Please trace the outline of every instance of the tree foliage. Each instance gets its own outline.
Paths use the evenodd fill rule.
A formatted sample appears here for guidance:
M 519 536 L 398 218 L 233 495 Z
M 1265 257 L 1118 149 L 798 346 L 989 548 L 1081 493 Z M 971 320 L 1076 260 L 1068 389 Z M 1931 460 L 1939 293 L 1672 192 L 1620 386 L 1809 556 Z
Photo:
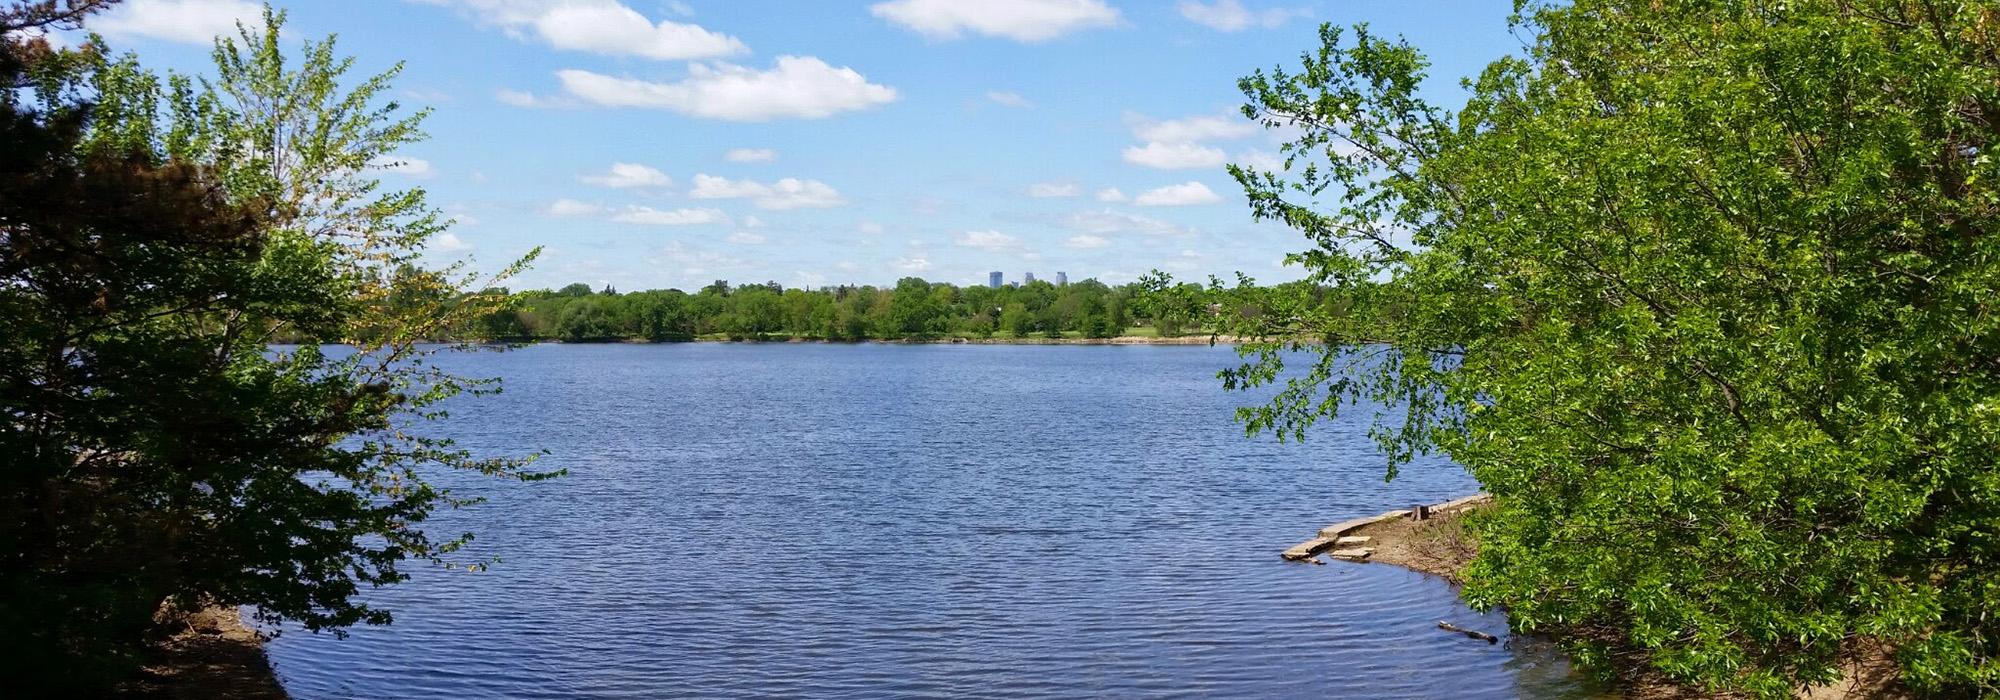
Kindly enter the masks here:
M 1394 408 L 1375 429 L 1393 464 L 1429 450 L 1450 455 L 1499 498 L 1497 512 L 1480 523 L 1481 552 L 1466 574 L 1471 602 L 1506 609 L 1520 630 L 1571 629 L 1587 661 L 1633 649 L 1677 679 L 1775 697 L 1829 678 L 1860 639 L 1886 642 L 1913 688 L 1945 694 L 2000 694 L 2000 487 L 2000 329 L 1994 138 L 2000 126 L 2000 17 L 1992 3 L 1900 0 L 1759 2 L 1584 0 L 1559 4 L 1523 3 L 1517 17 L 1526 52 L 1491 63 L 1455 112 L 1418 97 L 1427 62 L 1414 47 L 1369 33 L 1328 27 L 1297 69 L 1259 72 L 1242 81 L 1249 117 L 1298 131 L 1281 173 L 1232 167 L 1257 215 L 1301 230 L 1314 246 L 1294 257 L 1321 284 L 1342 289 L 1340 313 L 1296 297 L 1236 329 L 1266 339 L 1224 380 L 1232 387 L 1280 384 L 1278 400 L 1242 412 L 1249 429 L 1299 437 L 1312 422 L 1367 400 Z M 1283 368 L 1291 350 L 1309 351 L 1306 367 Z
M 964 287 L 912 277 L 899 280 L 895 287 L 845 286 L 811 289 L 785 288 L 775 283 L 733 286 L 721 280 L 692 294 L 675 289 L 627 293 L 597 292 L 578 282 L 554 291 L 536 290 L 518 294 L 519 303 L 500 307 L 453 327 L 447 334 L 454 338 L 510 341 L 537 340 L 590 341 L 623 340 L 674 341 L 710 337 L 744 340 L 799 339 L 846 341 L 1013 337 L 1112 338 L 1129 332 L 1133 324 L 1156 325 L 1159 320 L 1133 312 L 1133 303 L 1145 291 L 1138 285 L 1109 286 L 1091 279 L 1059 287 L 1044 281 L 996 288 L 981 286 Z M 1192 303 L 1190 314 L 1176 320 L 1177 327 L 1198 327 L 1206 318 L 1206 302 Z M 1207 299 L 1208 292 L 1196 284 L 1188 298 Z
M 16 690 L 106 682 L 129 664 L 157 610 L 211 605 L 250 606 L 266 621 L 292 620 L 313 631 L 389 621 L 389 614 L 355 598 L 364 588 L 402 581 L 408 559 L 444 563 L 471 535 L 435 538 L 420 525 L 434 510 L 473 502 L 428 483 L 438 469 L 465 469 L 526 481 L 545 477 L 521 459 L 476 457 L 420 429 L 451 396 L 497 388 L 433 370 L 416 342 L 486 314 L 506 298 L 477 290 L 458 267 L 428 267 L 421 248 L 445 226 L 418 191 L 384 192 L 367 171 L 420 136 L 421 114 L 403 117 L 382 97 L 394 72 L 346 84 L 351 59 L 338 58 L 332 39 L 307 43 L 296 65 L 281 47 L 283 15 L 267 12 L 264 22 L 216 44 L 213 78 L 156 77 L 131 57 L 110 58 L 96 37 L 80 51 L 58 51 L 24 33 L 10 32 L 0 46 L 11 90 L 0 104 L 0 329 L 0 453 L 6 461 L 0 499 L 0 646 Z M 75 23 L 101 3 L 30 3 L 1 14 Z M 266 343 L 279 333 L 307 344 L 274 353 Z

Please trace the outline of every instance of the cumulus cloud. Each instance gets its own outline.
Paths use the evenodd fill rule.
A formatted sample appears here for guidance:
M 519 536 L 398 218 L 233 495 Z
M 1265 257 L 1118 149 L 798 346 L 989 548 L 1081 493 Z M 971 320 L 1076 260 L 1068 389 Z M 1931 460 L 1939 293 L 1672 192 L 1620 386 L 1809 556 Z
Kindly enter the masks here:
M 718 223 L 729 223 L 729 217 L 721 210 L 710 208 L 685 208 L 670 210 L 661 210 L 643 206 L 629 206 L 613 217 L 614 222 L 668 226 L 696 225 Z
M 777 153 L 774 149 L 764 148 L 736 148 L 725 152 L 724 159 L 730 162 L 745 163 L 766 163 L 776 161 Z
M 641 164 L 620 162 L 614 163 L 606 173 L 579 176 L 579 180 L 587 184 L 613 188 L 668 187 L 672 185 L 672 179 L 660 170 Z
M 1109 240 L 1101 236 L 1086 234 L 1069 237 L 1062 244 L 1065 248 L 1080 249 L 1098 249 L 1107 247 L 1111 244 Z
M 451 232 L 443 232 L 429 240 L 427 246 L 432 251 L 447 253 L 468 251 L 473 247 Z
M 1060 222 L 1063 226 L 1082 233 L 1096 235 L 1107 235 L 1129 233 L 1161 237 L 1191 237 L 1197 233 L 1192 229 L 1169 222 L 1140 215 L 1107 209 L 1075 212 L 1064 217 Z
M 409 177 L 426 179 L 433 177 L 437 174 L 431 163 L 422 159 L 394 157 L 379 157 L 369 162 L 370 166 L 385 172 Z
M 769 70 L 761 70 L 725 63 L 699 63 L 690 65 L 687 78 L 676 82 L 659 82 L 610 76 L 579 69 L 560 70 L 556 75 L 569 96 L 600 106 L 663 109 L 694 117 L 729 121 L 758 122 L 776 119 L 819 119 L 846 112 L 868 109 L 897 100 L 896 89 L 872 83 L 851 68 L 835 68 L 814 57 L 780 56 Z
M 553 202 L 544 209 L 544 213 L 550 216 L 563 217 L 594 216 L 603 212 L 604 208 L 600 205 L 567 198 L 563 198 Z
M 547 98 L 540 97 L 525 91 L 502 88 L 496 92 L 495 99 L 500 102 L 512 106 L 529 108 L 548 107 L 555 107 L 557 103 Z
M 1143 115 L 1128 114 L 1126 118 L 1134 136 L 1143 141 L 1185 143 L 1238 139 L 1256 134 L 1260 128 L 1257 124 L 1234 112 L 1212 115 L 1204 115 L 1168 120 L 1154 120 Z
M 1259 170 L 1270 171 L 1276 171 L 1284 168 L 1284 160 L 1278 155 L 1267 151 L 1257 150 L 1250 150 L 1238 154 L 1232 161 L 1235 164 Z
M 837 207 L 846 203 L 840 193 L 830 186 L 820 181 L 785 178 L 769 184 L 748 180 L 731 180 L 724 177 L 696 174 L 689 196 L 695 199 L 748 199 L 758 208 L 772 210 Z
M 988 91 L 986 95 L 987 99 L 1000 105 L 1015 108 L 1025 109 L 1033 106 L 1031 102 L 1019 94 L 1005 91 Z
M 234 35 L 239 20 L 248 26 L 261 26 L 262 3 L 245 0 L 127 0 L 100 16 L 91 20 L 88 29 L 112 36 L 135 36 L 182 43 L 210 44 L 217 35 Z
M 1110 203 L 1122 202 L 1126 200 L 1126 195 L 1120 190 L 1116 188 L 1105 188 L 1095 192 L 1095 197 L 1098 201 Z
M 967 231 L 959 235 L 955 240 L 956 244 L 962 246 L 990 252 L 1018 252 L 1024 249 L 1023 243 L 1019 238 L 993 230 L 986 231 Z
M 1218 148 L 1194 143 L 1173 143 L 1156 141 L 1140 146 L 1127 147 L 1122 151 L 1123 160 L 1129 163 L 1157 169 L 1216 168 L 1228 161 L 1225 152 Z
M 1080 196 L 1081 190 L 1077 185 L 1069 183 L 1045 182 L 1030 184 L 1026 190 L 1028 196 L 1036 198 L 1064 198 Z
M 731 243 L 750 245 L 760 245 L 766 243 L 767 239 L 762 235 L 746 231 L 739 231 L 729 234 L 725 239 Z
M 1275 28 L 1296 17 L 1305 16 L 1309 12 L 1299 9 L 1274 8 L 1256 11 L 1244 7 L 1239 0 L 1217 0 L 1212 3 L 1205 3 L 1194 0 L 1185 0 L 1178 5 L 1179 13 L 1186 19 L 1223 32 L 1235 32 L 1254 26 L 1265 28 Z
M 893 264 L 898 269 L 907 272 L 922 272 L 928 270 L 932 267 L 932 263 L 925 257 L 919 256 L 898 258 Z
M 1184 206 L 1210 204 L 1221 201 L 1220 197 L 1204 184 L 1198 181 L 1191 181 L 1186 183 L 1161 187 L 1141 193 L 1134 198 L 1134 204 L 1141 206 Z
M 972 0 L 892 0 L 871 5 L 870 12 L 876 16 L 932 39 L 947 40 L 959 38 L 967 32 L 1031 43 L 1045 41 L 1079 30 L 1116 25 L 1119 20 L 1119 12 L 1101 0 L 1008 0 L 1002 3 Z
M 423 0 L 430 3 L 453 6 L 485 25 L 498 26 L 515 38 L 533 37 L 554 48 L 617 56 L 630 56 L 660 60 L 691 60 L 726 57 L 747 53 L 748 47 L 737 38 L 695 25 L 664 20 L 656 22 L 616 0 Z

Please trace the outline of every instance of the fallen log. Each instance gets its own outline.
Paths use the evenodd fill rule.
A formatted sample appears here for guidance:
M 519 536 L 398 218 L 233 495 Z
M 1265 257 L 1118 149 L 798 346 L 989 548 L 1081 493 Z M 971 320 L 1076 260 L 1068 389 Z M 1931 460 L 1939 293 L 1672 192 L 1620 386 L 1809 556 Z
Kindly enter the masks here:
M 1479 631 L 1462 628 L 1445 621 L 1438 621 L 1437 626 L 1443 630 L 1459 633 L 1471 638 L 1478 639 L 1486 641 L 1490 644 L 1495 644 L 1499 641 L 1496 636 Z

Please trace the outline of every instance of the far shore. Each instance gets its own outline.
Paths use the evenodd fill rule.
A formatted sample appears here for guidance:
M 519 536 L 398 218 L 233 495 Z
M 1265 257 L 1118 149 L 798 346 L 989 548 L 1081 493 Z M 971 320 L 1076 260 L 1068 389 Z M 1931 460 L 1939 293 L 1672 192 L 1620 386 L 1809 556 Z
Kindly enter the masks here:
M 1088 338 L 1076 337 L 1054 338 L 1032 337 L 1023 338 L 1007 337 L 980 338 L 955 336 L 932 338 L 898 339 L 836 340 L 809 338 L 736 339 L 715 337 L 657 340 L 617 338 L 577 340 L 551 339 L 503 339 L 478 342 L 538 344 L 663 344 L 686 343 L 801 344 L 956 344 L 979 345 L 1162 345 L 1183 346 L 1234 345 L 1243 341 L 1233 336 L 1212 337 L 1207 335 L 1172 337 L 1146 336 L 1120 336 L 1108 338 Z

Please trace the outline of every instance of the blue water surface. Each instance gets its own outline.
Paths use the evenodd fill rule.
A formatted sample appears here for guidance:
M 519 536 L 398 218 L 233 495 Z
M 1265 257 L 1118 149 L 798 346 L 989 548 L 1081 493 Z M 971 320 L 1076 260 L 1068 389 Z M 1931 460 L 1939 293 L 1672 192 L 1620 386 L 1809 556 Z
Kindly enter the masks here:
M 1332 521 L 1469 494 L 1476 485 L 1450 463 L 1417 463 L 1390 484 L 1365 430 L 1366 411 L 1325 426 L 1303 445 L 1245 438 L 1231 411 L 1256 397 L 1223 392 L 1213 374 L 1236 360 L 1228 347 L 677 344 L 671 345 L 549 345 L 439 358 L 459 373 L 506 378 L 502 395 L 454 401 L 450 419 L 435 428 L 483 455 L 550 451 L 542 466 L 569 470 L 567 478 L 529 485 L 458 475 L 444 481 L 490 502 L 433 519 L 439 533 L 477 532 L 473 555 L 504 559 L 485 573 L 418 568 L 414 581 L 368 594 L 396 614 L 393 626 L 355 629 L 348 639 L 289 630 L 268 647 L 284 686 L 298 698 L 1031 697 L 1271 696 L 1276 697 L 1587 697 L 1558 654 L 1526 639 L 1493 646 L 1436 631 L 1439 619 L 1505 636 L 1503 616 L 1469 612 L 1446 583 L 1386 565 L 1283 563 L 1276 553 Z

